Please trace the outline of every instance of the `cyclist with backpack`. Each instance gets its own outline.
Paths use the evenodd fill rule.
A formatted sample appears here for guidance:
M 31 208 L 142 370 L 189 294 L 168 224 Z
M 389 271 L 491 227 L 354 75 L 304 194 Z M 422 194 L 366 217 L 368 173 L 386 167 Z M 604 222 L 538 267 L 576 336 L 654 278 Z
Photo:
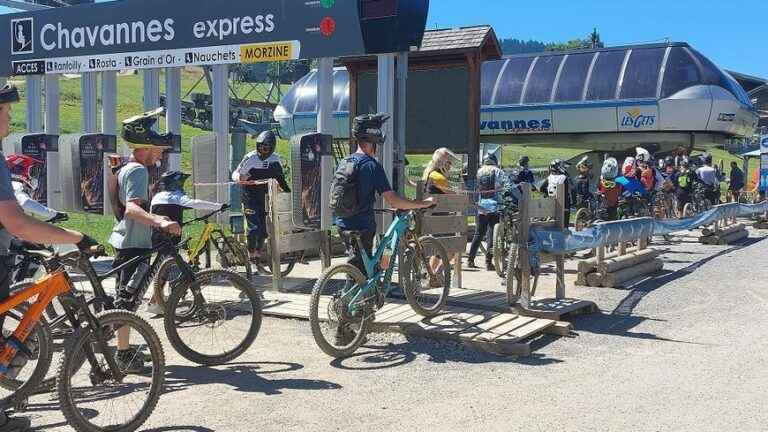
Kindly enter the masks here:
M 690 168 L 690 163 L 688 158 L 683 158 L 680 162 L 680 168 L 677 177 L 676 194 L 678 205 L 678 213 L 682 214 L 684 206 L 691 201 L 691 197 L 693 192 L 693 188 L 696 181 L 696 175 Z
M 577 164 L 578 175 L 575 180 L 574 190 L 576 205 L 575 204 L 576 209 L 588 208 L 591 201 L 594 200 L 594 195 L 592 194 L 590 182 L 592 177 L 591 172 L 593 166 L 586 155 Z
M 159 182 L 160 191 L 153 196 L 150 205 L 150 213 L 156 215 L 165 217 L 181 225 L 183 221 L 183 214 L 184 210 L 193 209 L 207 211 L 219 211 L 227 208 L 229 204 L 224 204 L 191 198 L 184 192 L 184 184 L 191 175 L 178 171 L 170 171 L 161 175 Z M 156 315 L 163 315 L 163 309 L 158 303 L 154 296 L 147 306 L 147 312 Z M 159 294 L 155 292 L 155 297 Z
M 281 189 L 285 192 L 290 192 L 290 187 L 286 182 L 280 158 L 274 153 L 277 142 L 275 134 L 271 131 L 265 131 L 256 136 L 256 150 L 247 153 L 232 175 L 232 180 L 236 182 L 242 182 L 274 179 L 278 181 Z M 245 185 L 242 189 L 242 198 L 244 213 L 247 224 L 247 243 L 250 259 L 254 261 L 261 259 L 263 244 L 267 237 L 266 216 L 266 198 L 269 187 L 265 184 L 258 185 Z
M 477 172 L 480 211 L 477 217 L 477 228 L 470 247 L 468 264 L 468 268 L 477 268 L 474 262 L 477 252 L 484 237 L 488 246 L 485 256 L 486 269 L 490 271 L 495 270 L 493 263 L 493 235 L 494 227 L 499 223 L 502 200 L 501 193 L 506 183 L 506 175 L 498 166 L 498 161 L 495 155 L 490 154 L 485 157 L 482 167 Z
M 13 236 L 29 242 L 51 244 L 76 244 L 79 249 L 83 250 L 97 244 L 94 240 L 87 236 L 78 232 L 59 228 L 36 219 L 24 213 L 17 200 L 11 180 L 11 173 L 6 164 L 0 164 L 0 302 L 9 298 L 10 282 L 8 247 Z M 18 90 L 13 86 L 7 85 L 0 88 L 0 139 L 4 139 L 10 134 L 11 110 L 11 104 L 15 103 L 20 101 Z M 31 428 L 29 419 L 22 417 L 10 417 L 6 412 L 8 401 L 0 401 L 0 432 L 22 432 Z M 17 376 L 28 360 L 23 352 L 19 352 L 11 361 L 7 374 Z M 4 321 L 4 315 L 0 315 L 0 329 Z M 0 348 L 5 342 L 5 338 L 0 336 Z
M 365 252 L 372 253 L 373 239 L 376 233 L 376 224 L 374 210 L 374 204 L 377 194 L 382 196 L 387 203 L 394 208 L 404 210 L 427 208 L 433 205 L 432 200 L 414 201 L 400 197 L 392 190 L 383 167 L 375 158 L 378 146 L 384 143 L 385 139 L 382 127 L 391 116 L 380 113 L 357 116 L 353 121 L 351 135 L 357 144 L 357 151 L 344 159 L 338 164 L 331 187 L 330 204 L 335 216 L 335 224 L 346 247 L 349 258 L 348 262 L 366 274 L 361 253 L 356 242 L 352 239 L 351 232 L 358 232 Z
M 618 219 L 618 215 L 619 199 L 623 191 L 623 186 L 616 181 L 618 173 L 618 161 L 613 157 L 605 159 L 601 169 L 601 177 L 597 192 L 605 198 L 607 220 L 612 221 Z
M 172 147 L 172 134 L 158 134 L 152 128 L 163 109 L 159 109 L 126 119 L 122 125 L 122 137 L 126 142 L 132 153 L 128 162 L 112 167 L 108 185 L 113 212 L 118 222 L 113 229 L 109 241 L 116 251 L 113 267 L 117 267 L 153 249 L 152 234 L 153 228 L 161 230 L 171 235 L 177 236 L 181 234 L 180 224 L 163 216 L 149 213 L 150 193 L 148 168 L 160 162 L 164 151 Z M 149 269 L 149 257 L 123 269 L 118 276 L 116 307 L 133 311 L 139 306 L 133 302 L 133 291 L 138 288 Z M 144 369 L 144 357 L 136 355 L 129 345 L 129 336 L 128 328 L 118 330 L 118 347 L 116 359 L 121 368 L 130 373 L 137 373 Z

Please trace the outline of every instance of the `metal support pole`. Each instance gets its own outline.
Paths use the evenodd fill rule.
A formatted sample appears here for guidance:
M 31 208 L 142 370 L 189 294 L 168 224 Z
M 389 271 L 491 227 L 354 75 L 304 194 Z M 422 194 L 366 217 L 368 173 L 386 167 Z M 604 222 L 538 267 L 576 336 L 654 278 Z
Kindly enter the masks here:
M 97 99 L 98 95 L 97 82 L 97 73 L 89 72 L 81 75 L 82 119 L 82 128 L 84 133 L 98 133 L 98 118 Z
M 43 111 L 42 88 L 42 76 L 38 75 L 26 76 L 26 100 L 27 104 L 26 109 L 27 127 L 27 131 L 31 133 L 38 133 L 44 130 L 42 115 Z
M 44 79 L 45 107 L 44 132 L 49 135 L 55 135 L 57 142 L 60 132 L 60 98 L 59 75 L 46 75 Z M 60 153 L 58 152 L 47 152 L 46 157 L 47 181 L 47 202 L 48 206 L 55 209 L 59 209 L 63 207 L 63 199 L 60 175 Z
M 402 52 L 397 54 L 396 87 L 396 98 L 394 127 L 395 131 L 395 150 L 394 169 L 397 174 L 396 179 L 397 184 L 393 186 L 398 193 L 404 196 L 407 175 L 405 163 L 406 151 L 407 109 L 407 84 L 409 61 L 408 52 Z
M 377 91 L 377 111 L 381 113 L 393 114 L 395 101 L 395 54 L 380 54 L 378 57 L 378 65 L 377 76 L 378 80 Z M 384 126 L 384 132 L 386 135 L 386 141 L 379 147 L 377 156 L 383 167 L 390 184 L 391 184 L 393 177 L 394 143 L 394 128 L 393 121 L 388 121 Z M 381 234 L 388 227 L 391 221 L 391 215 L 387 214 L 379 214 L 378 229 Z
M 229 202 L 229 187 L 225 184 L 229 179 L 229 107 L 228 70 L 228 65 L 216 65 L 212 67 L 212 89 L 213 111 L 213 131 L 216 137 L 216 179 L 217 183 L 221 183 L 217 188 L 217 202 Z M 219 222 L 227 220 L 222 217 Z
M 143 71 L 143 107 L 145 111 L 151 110 L 157 108 L 160 104 L 160 92 L 159 85 L 160 69 L 147 69 Z
M 102 133 L 108 135 L 118 135 L 117 124 L 117 72 L 113 71 L 102 72 L 101 76 L 102 80 L 101 86 L 102 92 L 101 125 Z
M 333 128 L 333 58 L 320 58 L 318 65 L 317 92 L 318 100 L 317 132 L 324 134 L 332 134 Z M 320 249 L 323 269 L 330 267 L 331 261 L 330 230 L 332 226 L 332 213 L 328 204 L 330 199 L 327 185 L 331 183 L 333 172 L 333 163 L 332 154 L 321 156 L 321 220 L 320 227 L 325 233 L 321 238 Z
M 166 128 L 167 132 L 177 135 L 181 135 L 182 118 L 181 113 L 181 68 L 165 68 L 165 84 L 166 122 Z M 180 170 L 180 153 L 169 153 L 169 170 Z

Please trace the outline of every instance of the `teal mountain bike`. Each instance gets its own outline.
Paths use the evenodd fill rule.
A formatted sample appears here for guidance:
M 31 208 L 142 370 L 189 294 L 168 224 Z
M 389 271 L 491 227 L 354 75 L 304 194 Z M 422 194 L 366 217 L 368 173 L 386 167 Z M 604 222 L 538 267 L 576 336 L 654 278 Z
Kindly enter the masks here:
M 394 219 L 370 258 L 362 246 L 359 232 L 349 232 L 352 239 L 360 248 L 366 275 L 351 264 L 339 264 L 329 267 L 320 277 L 313 288 L 310 304 L 310 323 L 314 339 L 320 348 L 327 354 L 334 357 L 345 357 L 351 355 L 365 341 L 365 336 L 375 319 L 375 312 L 384 305 L 386 299 L 396 286 L 391 282 L 395 267 L 398 268 L 399 284 L 408 302 L 415 312 L 427 318 L 438 314 L 444 305 L 449 294 L 451 271 L 448 254 L 440 242 L 432 236 L 417 237 L 414 231 L 414 215 L 421 210 L 400 211 L 388 210 L 375 210 L 379 212 L 389 212 L 394 214 Z M 398 262 L 398 255 L 402 256 L 402 262 Z

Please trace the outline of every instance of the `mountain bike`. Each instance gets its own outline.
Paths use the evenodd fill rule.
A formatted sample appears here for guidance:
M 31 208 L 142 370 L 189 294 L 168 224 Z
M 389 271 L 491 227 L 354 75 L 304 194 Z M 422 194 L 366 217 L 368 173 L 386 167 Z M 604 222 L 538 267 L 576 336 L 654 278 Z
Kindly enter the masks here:
M 589 227 L 596 222 L 607 219 L 607 203 L 603 194 L 596 194 L 593 198 L 585 200 L 582 207 L 577 210 L 574 217 L 574 227 L 578 232 Z
M 705 186 L 700 184 L 695 184 L 691 195 L 691 199 L 683 208 L 683 217 L 691 217 L 695 215 L 708 210 L 712 208 L 712 203 L 707 197 L 707 191 Z
M 54 298 L 58 298 L 64 310 L 64 317 L 76 331 L 69 338 L 57 369 L 56 387 L 62 411 L 69 424 L 78 432 L 109 431 L 130 432 L 136 430 L 146 421 L 156 406 L 163 387 L 165 363 L 162 345 L 153 328 L 144 320 L 130 311 L 110 311 L 94 314 L 83 294 L 73 292 L 71 279 L 64 269 L 62 261 L 82 256 L 97 256 L 103 253 L 103 248 L 94 248 L 88 253 L 76 251 L 61 255 L 53 254 L 45 258 L 48 267 L 56 269 L 35 283 L 26 282 L 0 305 L 0 313 L 7 313 L 3 328 L 4 343 L 0 351 L 0 380 L 12 393 L 6 400 L 14 404 L 23 404 L 25 399 L 40 387 L 49 369 L 54 349 L 48 324 L 42 314 Z M 140 355 L 149 360 L 149 367 L 137 373 L 124 368 Z M 130 342 L 122 351 L 117 343 L 117 333 L 125 328 L 130 329 Z
M 334 357 L 345 357 L 351 355 L 364 342 L 365 336 L 375 319 L 375 312 L 381 308 L 393 288 L 392 279 L 394 268 L 398 266 L 399 282 L 409 304 L 417 314 L 427 317 L 434 316 L 440 312 L 448 297 L 451 276 L 448 253 L 436 238 L 429 236 L 417 237 L 413 229 L 414 214 L 421 210 L 402 211 L 386 210 L 375 210 L 379 212 L 389 212 L 394 214 L 394 219 L 370 258 L 365 250 L 360 239 L 360 233 L 348 232 L 361 251 L 365 275 L 356 267 L 350 264 L 337 264 L 325 270 L 314 286 L 310 301 L 310 323 L 314 339 L 323 352 Z M 442 268 L 434 270 L 429 258 L 441 260 Z M 398 250 L 402 255 L 402 262 L 398 258 Z
M 116 300 L 105 291 L 103 282 L 127 269 L 152 258 L 153 253 L 158 252 L 149 265 L 143 264 L 145 269 L 133 291 L 120 287 L 121 292 L 129 292 L 131 298 L 123 299 L 122 306 L 134 312 L 138 309 L 154 275 L 168 256 L 175 260 L 179 273 L 170 280 L 171 293 L 166 302 L 164 318 L 164 327 L 170 343 L 178 353 L 190 361 L 203 365 L 216 365 L 230 362 L 246 351 L 257 337 L 262 319 L 261 295 L 248 280 L 233 271 L 221 269 L 213 269 L 196 272 L 181 256 L 179 250 L 186 242 L 177 243 L 166 234 L 159 234 L 156 247 L 104 273 L 97 273 L 92 262 L 85 257 L 62 260 L 68 267 L 78 270 L 83 275 L 88 286 L 80 286 L 78 290 L 92 296 L 88 302 L 96 311 L 115 309 Z M 65 318 L 60 316 L 51 322 L 51 328 L 58 329 L 66 325 Z
M 246 279 L 251 280 L 253 275 L 252 268 L 248 253 L 241 243 L 232 236 L 228 234 L 219 226 L 210 220 L 213 216 L 226 210 L 228 206 L 187 222 L 185 225 L 200 221 L 206 221 L 200 236 L 187 248 L 187 262 L 195 272 L 212 268 L 212 246 L 216 251 L 221 268 L 235 270 L 244 269 Z M 161 307 L 165 308 L 166 300 L 170 294 L 170 287 L 169 280 L 179 277 L 180 271 L 174 258 L 170 256 L 161 263 L 153 280 L 154 299 Z M 201 266 L 201 260 L 204 256 L 205 264 Z
M 618 212 L 618 219 L 626 219 L 644 217 L 648 217 L 651 213 L 648 200 L 643 195 L 638 192 L 627 196 L 623 195 L 619 200 Z

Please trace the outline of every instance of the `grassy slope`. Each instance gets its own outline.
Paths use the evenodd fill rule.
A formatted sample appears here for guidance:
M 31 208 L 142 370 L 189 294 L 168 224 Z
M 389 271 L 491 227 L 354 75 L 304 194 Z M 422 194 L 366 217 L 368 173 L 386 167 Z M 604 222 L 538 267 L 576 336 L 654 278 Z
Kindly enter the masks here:
M 61 98 L 61 134 L 76 133 L 81 129 L 81 114 L 80 79 L 62 79 L 60 84 Z M 531 157 L 531 167 L 545 167 L 553 158 L 569 159 L 584 151 L 579 149 L 547 148 L 508 146 L 503 149 L 502 161 L 505 166 L 513 166 L 523 153 Z M 118 120 L 143 112 L 142 99 L 142 82 L 141 75 L 132 75 L 118 77 L 118 107 L 117 112 Z M 113 224 L 113 218 L 90 215 L 72 215 L 70 221 L 64 226 L 89 233 L 100 241 L 105 243 Z M 191 171 L 191 162 L 190 141 L 193 137 L 210 133 L 184 124 L 182 130 L 182 156 L 181 161 L 182 169 L 187 172 Z M 12 130 L 18 132 L 25 130 L 25 97 L 14 108 L 15 112 Z M 182 94 L 186 94 L 198 80 L 199 74 L 185 72 L 182 77 Z M 712 150 L 716 164 L 725 159 L 726 168 L 732 160 L 739 160 L 737 157 L 721 150 Z M 409 155 L 411 167 L 423 166 L 430 160 L 430 155 Z M 279 140 L 277 151 L 284 159 L 289 160 L 288 142 Z M 207 83 L 203 79 L 194 90 L 197 92 L 208 93 Z M 255 144 L 252 138 L 248 140 L 248 151 L 252 150 Z M 23 95 L 24 85 L 22 81 L 18 83 Z M 753 160 L 752 170 L 756 165 L 758 160 Z M 161 79 L 161 92 L 164 83 Z M 263 86 L 260 91 L 265 91 Z

